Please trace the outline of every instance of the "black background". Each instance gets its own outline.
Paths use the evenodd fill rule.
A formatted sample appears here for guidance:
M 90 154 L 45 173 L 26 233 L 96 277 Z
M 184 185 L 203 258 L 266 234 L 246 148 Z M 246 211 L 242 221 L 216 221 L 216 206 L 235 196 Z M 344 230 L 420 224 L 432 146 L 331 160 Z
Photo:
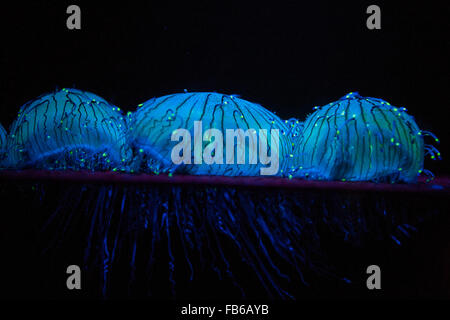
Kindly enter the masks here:
M 422 129 L 432 131 L 439 136 L 444 160 L 434 163 L 427 161 L 425 166 L 439 175 L 450 174 L 446 158 L 450 151 L 448 146 L 449 30 L 450 4 L 443 1 L 431 2 L 392 1 L 388 3 L 377 1 L 301 1 L 281 2 L 186 1 L 182 4 L 171 1 L 121 2 L 73 1 L 36 1 L 2 4 L 0 23 L 1 45 L 0 66 L 0 120 L 5 127 L 9 127 L 22 104 L 44 93 L 65 87 L 73 87 L 95 93 L 126 110 L 134 111 L 136 105 L 152 97 L 183 91 L 214 91 L 240 95 L 245 99 L 260 103 L 283 118 L 295 117 L 304 119 L 314 106 L 327 104 L 351 91 L 359 91 L 362 95 L 382 98 L 394 105 L 407 107 Z M 448 247 L 447 225 L 439 221 L 423 229 L 422 233 L 401 254 L 395 250 L 389 255 L 381 248 L 366 254 L 395 260 L 385 262 L 398 267 L 387 278 L 394 281 L 400 273 L 400 288 L 389 292 L 391 296 L 435 296 L 440 275 L 446 272 L 442 260 Z M 366 29 L 366 7 L 371 4 L 379 4 L 382 14 L 382 30 Z M 66 7 L 71 4 L 80 5 L 82 14 L 82 30 L 66 29 Z M 22 247 L 17 244 L 8 249 L 25 261 L 29 257 L 16 249 Z M 430 274 L 417 286 L 414 279 Z M 14 287 L 16 278 L 9 276 L 10 287 Z M 28 273 L 25 262 L 19 272 Z M 420 288 L 420 293 L 410 292 L 410 288 Z M 21 219 L 17 216 L 10 215 L 10 219 Z M 24 236 L 23 244 L 30 240 Z M 14 268 L 17 261 L 11 261 Z
M 394 105 L 407 107 L 422 129 L 434 131 L 442 142 L 440 149 L 444 159 L 448 153 L 448 136 L 449 40 L 448 36 L 450 9 L 448 2 L 374 1 L 268 1 L 231 1 L 144 1 L 97 2 L 91 1 L 20 1 L 15 4 L 1 5 L 1 122 L 6 128 L 12 123 L 20 106 L 29 100 L 57 88 L 72 87 L 93 92 L 126 110 L 134 110 L 136 105 L 153 97 L 181 91 L 214 91 L 231 94 L 240 94 L 242 98 L 259 103 L 283 118 L 295 117 L 304 119 L 314 106 L 329 103 L 352 91 L 359 91 L 362 95 L 382 98 Z M 66 9 L 71 3 L 81 6 L 82 30 L 67 30 L 66 25 Z M 366 7 L 375 3 L 381 7 L 382 30 L 369 30 L 366 26 Z M 449 174 L 445 161 L 434 163 L 426 162 L 426 167 L 438 174 Z

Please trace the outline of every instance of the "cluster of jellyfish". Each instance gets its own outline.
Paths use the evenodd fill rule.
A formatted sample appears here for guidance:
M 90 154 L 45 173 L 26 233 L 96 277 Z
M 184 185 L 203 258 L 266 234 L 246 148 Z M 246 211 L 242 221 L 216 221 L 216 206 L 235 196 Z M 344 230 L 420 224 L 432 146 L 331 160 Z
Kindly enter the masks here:
M 439 150 L 424 141 L 428 136 L 439 142 L 432 133 L 421 130 L 405 108 L 396 107 L 381 99 L 363 97 L 354 91 L 323 107 L 317 107 L 303 122 L 295 118 L 283 120 L 262 106 L 231 95 L 215 93 L 179 93 L 152 99 L 139 105 L 136 111 L 126 113 L 97 95 L 74 89 L 63 89 L 39 97 L 23 105 L 8 132 L 0 125 L 0 167 L 9 171 L 23 169 L 96 172 L 103 171 L 132 174 L 166 174 L 168 179 L 174 175 L 239 176 L 249 177 L 259 176 L 263 162 L 223 164 L 189 163 L 174 164 L 170 155 L 178 142 L 171 139 L 172 133 L 182 127 L 194 134 L 194 121 L 202 121 L 204 129 L 279 130 L 279 143 L 275 147 L 268 135 L 263 137 L 268 154 L 277 151 L 280 161 L 277 176 L 287 181 L 292 178 L 318 180 L 397 182 L 415 183 L 420 174 L 432 175 L 423 166 L 426 154 L 435 159 L 440 157 Z M 335 196 L 330 200 L 319 195 L 301 194 L 291 195 L 275 189 L 269 197 L 259 192 L 209 186 L 190 188 L 169 185 L 164 187 L 131 185 L 123 187 L 112 185 L 97 186 L 87 184 L 82 187 L 67 185 L 45 226 L 55 224 L 55 238 L 67 236 L 72 221 L 88 217 L 86 223 L 87 235 L 84 246 L 84 268 L 101 270 L 101 295 L 107 296 L 115 263 L 122 252 L 131 266 L 130 279 L 134 279 L 137 260 L 148 259 L 147 265 L 151 270 L 155 265 L 158 242 L 167 246 L 169 281 L 175 287 L 176 272 L 175 259 L 187 271 L 191 280 L 203 272 L 197 266 L 208 265 L 222 277 L 228 278 L 245 295 L 241 282 L 246 278 L 238 276 L 227 252 L 231 247 L 251 269 L 271 296 L 293 298 L 286 288 L 298 285 L 288 281 L 293 269 L 297 280 L 306 284 L 304 270 L 314 265 L 312 256 L 321 255 L 316 226 L 324 222 L 340 232 L 346 240 L 360 241 L 361 234 L 377 227 L 399 244 L 400 236 L 413 229 L 408 220 L 395 216 L 396 209 L 402 211 L 401 217 L 408 215 L 407 210 L 379 200 L 371 218 L 352 196 Z M 47 191 L 45 184 L 38 187 L 41 200 Z M 148 244 L 142 242 L 147 231 L 151 236 Z M 173 248 L 175 240 L 180 243 L 178 252 Z M 350 282 L 349 278 L 339 275 L 344 282 Z M 324 266 L 315 265 L 316 269 L 326 270 Z M 184 263 L 180 261 L 179 255 L 184 256 Z M 196 153 L 192 145 L 191 156 Z M 200 256 L 200 262 L 193 261 Z
M 280 166 L 277 175 L 285 177 L 324 180 L 365 181 L 416 182 L 419 174 L 429 172 L 423 168 L 424 156 L 428 153 L 432 159 L 440 158 L 440 153 L 434 146 L 424 143 L 424 135 L 439 141 L 432 133 L 420 130 L 412 116 L 408 115 L 405 108 L 396 107 L 381 99 L 363 97 L 354 91 L 334 102 L 318 108 L 302 122 L 294 118 L 283 120 L 260 105 L 229 95 L 214 93 L 179 93 L 152 99 L 139 105 L 137 111 L 124 114 L 120 109 L 94 94 L 73 89 L 63 89 L 57 92 L 43 95 L 23 105 L 8 133 L 1 127 L 2 168 L 14 169 L 23 168 L 89 170 L 156 173 L 229 176 L 258 176 L 262 165 L 258 163 L 218 164 L 195 163 L 175 165 L 170 156 L 176 142 L 171 140 L 172 133 L 181 127 L 194 133 L 194 121 L 202 121 L 204 127 L 219 129 L 266 130 L 278 129 L 280 141 L 276 151 L 269 136 L 263 137 L 269 152 L 278 151 Z

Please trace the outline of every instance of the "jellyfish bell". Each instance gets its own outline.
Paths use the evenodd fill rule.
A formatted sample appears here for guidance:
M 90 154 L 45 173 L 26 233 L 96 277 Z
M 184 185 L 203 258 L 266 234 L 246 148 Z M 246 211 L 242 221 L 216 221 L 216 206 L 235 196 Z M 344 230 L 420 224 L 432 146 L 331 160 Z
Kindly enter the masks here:
M 174 171 L 197 175 L 252 176 L 259 176 L 271 163 L 264 156 L 272 156 L 271 160 L 275 160 L 274 153 L 278 155 L 279 167 L 275 175 L 283 175 L 291 149 L 291 138 L 288 127 L 281 119 L 271 112 L 259 105 L 233 96 L 218 93 L 199 92 L 173 94 L 150 100 L 140 105 L 137 111 L 130 115 L 128 138 L 130 144 L 135 150 L 137 155 L 134 162 L 137 170 L 156 173 Z M 182 139 L 178 137 L 181 130 L 189 139 L 187 154 L 185 147 L 181 153 L 184 158 L 183 163 L 177 163 L 173 161 L 174 148 Z M 279 141 L 275 144 L 274 133 L 278 132 Z M 265 155 L 261 155 L 261 150 L 266 151 Z M 227 141 L 221 145 L 220 140 Z M 229 146 L 232 141 L 234 146 Z
M 126 142 L 126 123 L 119 109 L 95 94 L 74 89 L 63 89 L 54 93 L 45 94 L 27 103 L 21 107 L 17 118 L 11 126 L 10 135 L 7 142 L 8 154 L 6 162 L 8 167 L 19 168 L 31 167 L 46 169 L 116 169 L 121 167 L 129 161 L 131 154 Z
M 295 151 L 296 159 L 296 176 L 317 179 L 332 180 L 365 181 L 415 182 L 423 169 L 424 155 L 424 141 L 420 130 L 413 117 L 407 114 L 405 108 L 398 108 L 381 99 L 364 97 L 360 96 L 357 92 L 352 92 L 336 101 L 316 109 L 306 120 Z

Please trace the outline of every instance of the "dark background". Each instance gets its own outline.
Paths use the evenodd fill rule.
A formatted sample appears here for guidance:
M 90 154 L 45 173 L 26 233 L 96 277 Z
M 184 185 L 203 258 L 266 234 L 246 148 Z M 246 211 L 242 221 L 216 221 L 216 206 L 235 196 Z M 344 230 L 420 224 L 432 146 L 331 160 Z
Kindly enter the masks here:
M 120 2 L 73 1 L 36 1 L 2 4 L 0 15 L 1 54 L 0 59 L 0 121 L 7 128 L 12 123 L 21 105 L 41 94 L 65 87 L 74 87 L 95 93 L 126 110 L 134 111 L 136 105 L 152 97 L 183 91 L 214 91 L 240 95 L 245 99 L 260 103 L 283 118 L 297 117 L 303 120 L 314 106 L 326 104 L 354 90 L 363 95 L 382 98 L 397 106 L 404 106 L 414 115 L 420 128 L 433 131 L 442 141 L 440 148 L 444 160 L 439 162 L 426 161 L 425 167 L 440 175 L 450 174 L 446 158 L 450 151 L 448 146 L 449 30 L 450 4 L 443 1 L 414 3 L 409 1 L 382 2 L 378 1 L 303 1 L 281 2 L 186 1 L 182 4 L 170 1 Z M 448 215 L 445 221 L 437 220 L 422 227 L 420 233 L 403 251 L 375 246 L 367 253 L 360 253 L 359 264 L 366 265 L 375 257 L 395 269 L 386 278 L 386 283 L 401 283 L 389 291 L 388 297 L 448 297 L 448 271 Z M 30 255 L 19 249 L 28 247 L 33 224 L 24 224 L 21 214 L 9 214 L 3 224 L 9 232 L 4 234 L 3 245 L 9 273 L 27 275 Z M 66 7 L 71 4 L 80 5 L 82 14 L 82 30 L 66 29 Z M 382 14 L 382 30 L 366 29 L 366 8 L 371 4 L 380 5 Z M 26 277 L 8 276 L 6 288 L 15 288 L 18 295 L 25 295 L 15 281 L 20 278 L 26 286 L 33 273 Z M 330 251 L 345 252 L 334 239 L 329 239 Z M 338 287 L 330 296 L 347 296 Z M 31 296 L 42 295 L 38 286 L 34 291 L 25 293 Z M 347 297 L 359 296 L 361 291 L 351 291 Z M 8 234 L 16 235 L 17 243 L 7 238 Z M 349 251 L 346 257 L 352 258 L 355 251 Z M 441 280 L 442 273 L 447 277 L 447 282 Z M 4 193 L 6 201 L 11 195 Z M 362 270 L 358 264 L 354 270 Z
M 93 92 L 126 110 L 134 110 L 136 105 L 153 97 L 181 91 L 214 91 L 240 95 L 245 99 L 260 103 L 283 118 L 295 117 L 304 119 L 314 106 L 329 103 L 352 91 L 359 91 L 362 95 L 382 98 L 397 106 L 405 106 L 416 119 L 421 129 L 433 131 L 443 141 L 439 148 L 445 159 L 449 149 L 446 141 L 448 136 L 449 40 L 448 36 L 450 9 L 448 2 L 372 1 L 290 1 L 256 1 L 187 1 L 178 3 L 171 1 L 121 2 L 65 1 L 34 1 L 29 3 L 20 1 L 15 4 L 1 5 L 1 84 L 0 88 L 1 122 L 6 128 L 12 123 L 20 106 L 29 100 L 57 88 L 72 87 Z M 71 3 L 81 6 L 82 30 L 67 30 L 66 25 L 66 9 Z M 381 6 L 382 30 L 366 29 L 366 9 L 371 3 Z M 445 161 L 434 163 L 426 162 L 426 167 L 438 174 L 449 174 Z

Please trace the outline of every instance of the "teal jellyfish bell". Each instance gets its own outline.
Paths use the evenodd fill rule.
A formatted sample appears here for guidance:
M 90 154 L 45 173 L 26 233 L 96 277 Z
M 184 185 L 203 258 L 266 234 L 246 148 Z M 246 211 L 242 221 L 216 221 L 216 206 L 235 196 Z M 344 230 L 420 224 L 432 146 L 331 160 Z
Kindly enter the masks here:
M 296 159 L 296 169 L 295 176 L 315 179 L 353 181 L 390 181 L 415 182 L 423 169 L 424 155 L 424 141 L 420 130 L 413 117 L 406 113 L 406 109 L 393 106 L 382 99 L 363 97 L 356 92 L 351 92 L 338 100 L 317 109 L 306 119 L 303 130 L 295 151 Z
M 29 102 L 20 108 L 17 119 L 12 125 L 7 143 L 8 155 L 6 162 L 9 167 L 19 168 L 30 167 L 49 169 L 114 169 L 129 161 L 131 153 L 126 142 L 126 124 L 119 108 L 110 104 L 102 98 L 94 94 L 74 89 L 63 89 L 54 93 L 45 94 Z

